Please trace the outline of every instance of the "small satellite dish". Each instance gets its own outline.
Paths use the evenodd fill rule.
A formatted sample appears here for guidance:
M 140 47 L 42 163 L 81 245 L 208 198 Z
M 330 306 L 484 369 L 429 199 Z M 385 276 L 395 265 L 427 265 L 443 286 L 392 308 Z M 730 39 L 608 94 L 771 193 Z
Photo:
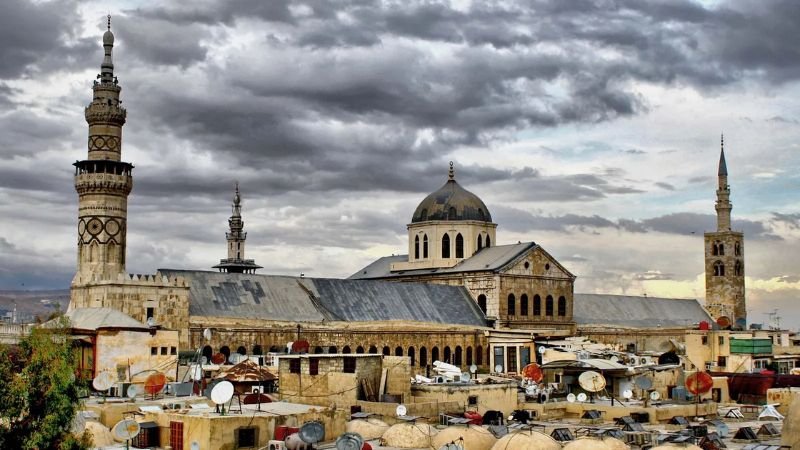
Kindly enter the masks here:
M 606 381 L 604 377 L 599 373 L 594 371 L 586 371 L 581 374 L 578 379 L 580 385 L 585 391 L 590 392 L 598 392 L 603 390 L 606 385 Z
M 337 438 L 335 446 L 337 450 L 361 450 L 364 445 L 364 441 L 361 435 L 357 433 L 351 432 L 346 432 Z
M 119 441 L 128 441 L 132 439 L 139 434 L 141 428 L 140 427 L 139 423 L 134 420 L 130 419 L 125 419 L 120 421 L 114 426 L 112 430 L 112 434 L 115 439 Z
M 211 356 L 211 362 L 214 364 L 218 364 L 216 365 L 222 364 L 226 361 L 226 357 L 223 353 L 219 352 Z
M 197 381 L 199 381 L 203 379 L 203 372 L 202 365 L 194 364 L 193 363 L 190 367 L 190 373 L 192 380 Z
M 609 359 L 609 361 L 616 363 L 618 363 L 619 362 L 619 358 L 616 356 L 611 356 Z
M 526 395 L 531 396 L 537 395 L 536 394 L 537 390 L 537 386 L 533 385 L 530 385 L 526 387 L 525 390 Z
M 401 404 L 396 407 L 396 416 L 400 417 L 401 416 L 405 416 L 407 413 L 407 409 L 405 405 L 404 405 Z
M 190 449 L 193 450 L 200 450 L 200 445 L 197 441 L 193 441 L 191 444 Z
M 547 348 L 543 346 L 540 346 L 537 351 L 539 352 L 537 353 L 544 354 L 546 352 Z
M 144 388 L 146 393 L 154 397 L 158 392 L 159 394 L 166 384 L 166 377 L 163 373 L 159 372 L 155 372 L 148 376 L 145 382 Z
M 208 358 L 205 356 L 201 356 L 200 360 L 200 364 L 203 365 L 207 365 L 208 363 Z
M 576 400 L 577 399 L 575 394 L 573 393 L 569 393 L 566 398 L 569 403 L 574 403 Z
M 646 390 L 650 389 L 652 386 L 652 381 L 649 377 L 645 376 L 639 376 L 641 377 L 637 377 L 634 381 L 635 384 L 639 389 Z
M 478 369 L 477 365 L 473 364 L 469 367 L 469 371 L 471 374 L 475 374 L 476 373 Z
M 115 380 L 111 372 L 105 371 L 101 371 L 93 380 L 92 385 L 95 390 L 100 391 L 106 391 L 110 389 L 114 384 Z
M 702 372 L 696 372 L 686 377 L 685 385 L 688 391 L 695 395 L 700 395 L 709 392 L 713 386 L 713 378 L 708 373 Z
M 539 365 L 534 362 L 526 365 L 522 370 L 523 378 L 531 380 L 539 384 L 543 379 L 544 375 Z
M 306 443 L 311 444 L 315 444 L 323 440 L 325 435 L 325 427 L 321 422 L 317 421 L 310 421 L 301 426 L 298 433 L 301 440 Z
M 234 392 L 234 388 L 233 384 L 228 381 L 222 381 L 215 385 L 210 394 L 211 399 L 215 404 L 220 405 L 226 403 L 231 400 Z
M 133 399 L 139 395 L 141 394 L 141 392 L 139 386 L 140 385 L 132 384 L 127 388 L 127 390 L 126 394 L 128 398 Z
M 463 382 L 469 382 L 471 378 L 471 377 L 470 373 L 466 372 L 462 372 L 460 376 L 460 381 Z
M 585 402 L 588 398 L 588 396 L 584 393 L 582 392 L 578 394 L 576 398 L 578 402 Z
M 503 366 L 499 364 L 494 367 L 495 371 L 495 373 L 501 373 L 503 369 Z
M 205 328 L 203 331 L 203 337 L 206 341 L 210 341 L 212 336 L 212 332 L 210 328 Z
M 628 389 L 625 389 L 622 394 L 625 399 L 630 399 L 633 397 L 633 393 L 632 390 Z
M 146 322 L 148 327 L 152 328 L 156 326 L 157 324 L 154 318 L 155 317 L 148 317 Z
M 657 391 L 652 391 L 649 396 L 651 400 L 656 401 L 660 399 L 661 398 L 659 392 Z

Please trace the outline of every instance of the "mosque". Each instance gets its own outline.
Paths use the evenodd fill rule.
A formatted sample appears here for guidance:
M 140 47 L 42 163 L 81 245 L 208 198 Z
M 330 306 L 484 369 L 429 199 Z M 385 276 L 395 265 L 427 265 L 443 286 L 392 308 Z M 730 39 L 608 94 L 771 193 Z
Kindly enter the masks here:
M 418 372 L 439 359 L 466 369 L 475 364 L 479 371 L 516 372 L 536 358 L 534 343 L 540 339 L 558 339 L 571 336 L 598 320 L 621 320 L 617 318 L 598 319 L 578 311 L 580 305 L 574 293 L 575 276 L 540 245 L 531 241 L 498 246 L 497 225 L 484 201 L 458 184 L 452 162 L 444 186 L 423 199 L 412 215 L 408 227 L 408 255 L 382 257 L 345 279 L 312 278 L 256 274 L 261 267 L 246 256 L 246 236 L 242 214 L 242 198 L 237 184 L 226 238 L 227 257 L 213 267 L 216 271 L 161 269 L 151 275 L 130 275 L 126 271 L 127 200 L 133 186 L 133 165 L 122 160 L 122 131 L 127 115 L 120 101 L 121 89 L 111 56 L 115 37 L 109 28 L 103 36 L 104 57 L 85 116 L 88 126 L 88 158 L 75 162 L 75 188 L 78 194 L 78 247 L 77 270 L 71 285 L 70 313 L 88 315 L 93 311 L 117 311 L 152 330 L 170 330 L 181 349 L 200 349 L 203 355 L 240 353 L 253 355 L 284 351 L 289 341 L 308 341 L 310 353 L 375 353 L 407 357 Z M 706 234 L 706 265 L 713 273 L 707 284 L 715 313 L 743 319 L 744 290 L 742 256 L 743 234 L 731 231 L 729 193 L 723 153 L 721 157 L 717 210 L 721 218 L 718 231 Z M 686 316 L 674 317 L 677 324 L 709 317 L 701 307 L 685 309 Z M 123 374 L 130 358 L 118 358 L 116 370 Z M 603 310 L 603 300 L 595 299 L 585 303 Z M 663 319 L 680 313 L 666 307 Z

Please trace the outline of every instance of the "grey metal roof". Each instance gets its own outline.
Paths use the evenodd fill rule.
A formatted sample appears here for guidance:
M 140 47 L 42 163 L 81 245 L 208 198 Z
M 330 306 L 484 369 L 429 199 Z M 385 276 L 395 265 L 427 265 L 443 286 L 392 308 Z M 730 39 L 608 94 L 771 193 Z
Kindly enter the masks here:
M 408 255 L 399 255 L 380 258 L 349 277 L 349 279 L 362 279 L 401 277 L 415 275 L 439 274 L 482 271 L 497 271 L 512 263 L 527 251 L 538 246 L 533 241 L 521 243 L 484 248 L 472 256 L 463 260 L 451 268 L 427 269 L 421 269 L 392 272 L 390 268 L 393 263 L 408 261 Z
M 107 308 L 75 308 L 65 313 L 65 317 L 69 319 L 72 328 L 84 330 L 96 330 L 106 328 L 115 328 L 130 329 L 149 330 L 148 326 L 115 309 Z M 58 319 L 47 322 L 45 326 L 55 325 Z
M 477 326 L 485 326 L 485 317 L 464 287 L 416 283 L 397 283 L 368 280 L 352 280 L 290 277 L 285 276 L 160 269 L 162 275 L 183 277 L 190 285 L 189 314 L 195 316 L 215 316 L 249 318 L 282 321 L 352 321 L 356 322 L 401 320 Z
M 574 294 L 573 317 L 578 326 L 616 326 L 630 328 L 679 327 L 691 326 L 702 321 L 712 322 L 711 318 L 696 299 L 678 299 L 600 294 Z

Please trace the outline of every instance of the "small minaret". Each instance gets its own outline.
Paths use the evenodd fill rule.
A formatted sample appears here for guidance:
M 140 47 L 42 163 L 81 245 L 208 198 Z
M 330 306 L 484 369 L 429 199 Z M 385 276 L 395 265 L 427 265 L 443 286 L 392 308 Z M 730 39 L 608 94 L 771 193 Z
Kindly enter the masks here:
M 744 256 L 743 233 L 731 230 L 731 215 L 730 188 L 728 184 L 728 174 L 724 151 L 724 137 L 721 137 L 721 149 L 718 170 L 718 186 L 716 192 L 717 231 L 704 233 L 705 254 L 706 306 L 711 315 L 720 322 L 729 322 L 734 328 L 744 328 L 746 324 L 746 313 L 744 270 Z
M 121 88 L 114 73 L 112 54 L 114 36 L 110 29 L 112 18 L 108 15 L 108 28 L 102 37 L 104 52 L 101 70 L 93 84 L 93 100 L 85 109 L 85 118 L 88 124 L 88 159 L 75 162 L 75 188 L 79 196 L 78 213 L 78 242 L 77 271 L 74 283 L 81 284 L 104 279 L 116 278 L 119 273 L 125 273 L 127 217 L 127 199 L 133 185 L 132 170 L 134 165 L 121 161 L 122 128 L 126 120 L 126 110 L 121 106 L 120 95 Z
M 247 233 L 243 231 L 244 224 L 241 215 L 241 199 L 238 182 L 235 184 L 235 193 L 233 199 L 232 214 L 228 221 L 229 223 L 229 230 L 226 234 L 228 253 L 227 259 L 221 259 L 219 264 L 212 267 L 219 268 L 220 272 L 237 273 L 253 273 L 262 267 L 257 265 L 252 259 L 249 260 L 245 259 L 245 243 Z

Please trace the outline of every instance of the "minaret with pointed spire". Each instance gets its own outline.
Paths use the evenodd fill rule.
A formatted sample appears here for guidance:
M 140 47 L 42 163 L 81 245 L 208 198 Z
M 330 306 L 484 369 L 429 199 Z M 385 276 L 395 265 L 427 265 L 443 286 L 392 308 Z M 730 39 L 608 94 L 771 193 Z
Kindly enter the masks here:
M 229 230 L 226 234 L 228 253 L 228 258 L 220 260 L 219 264 L 212 267 L 219 269 L 221 272 L 236 273 L 253 273 L 262 267 L 257 265 L 252 259 L 245 259 L 245 243 L 247 233 L 243 231 L 244 224 L 241 215 L 241 198 L 238 181 L 235 185 L 235 191 L 233 199 L 232 214 L 229 220 Z
M 93 100 L 85 109 L 85 118 L 88 124 L 88 159 L 75 162 L 75 187 L 79 197 L 78 226 L 78 264 L 75 282 L 83 283 L 95 280 L 114 278 L 125 271 L 127 216 L 127 199 L 133 185 L 132 173 L 133 165 L 121 160 L 122 128 L 126 120 L 126 110 L 121 106 L 120 95 L 121 88 L 114 73 L 112 54 L 114 36 L 111 30 L 111 16 L 108 15 L 107 30 L 102 37 L 104 56 L 97 79 L 93 82 Z
M 744 270 L 744 238 L 742 232 L 733 231 L 731 225 L 731 216 L 730 187 L 728 183 L 728 173 L 724 150 L 724 137 L 721 137 L 721 146 L 717 177 L 716 203 L 715 207 L 717 214 L 717 231 L 704 233 L 705 254 L 706 306 L 712 316 L 720 323 L 729 323 L 736 328 L 745 328 L 747 315 L 745 297 Z

